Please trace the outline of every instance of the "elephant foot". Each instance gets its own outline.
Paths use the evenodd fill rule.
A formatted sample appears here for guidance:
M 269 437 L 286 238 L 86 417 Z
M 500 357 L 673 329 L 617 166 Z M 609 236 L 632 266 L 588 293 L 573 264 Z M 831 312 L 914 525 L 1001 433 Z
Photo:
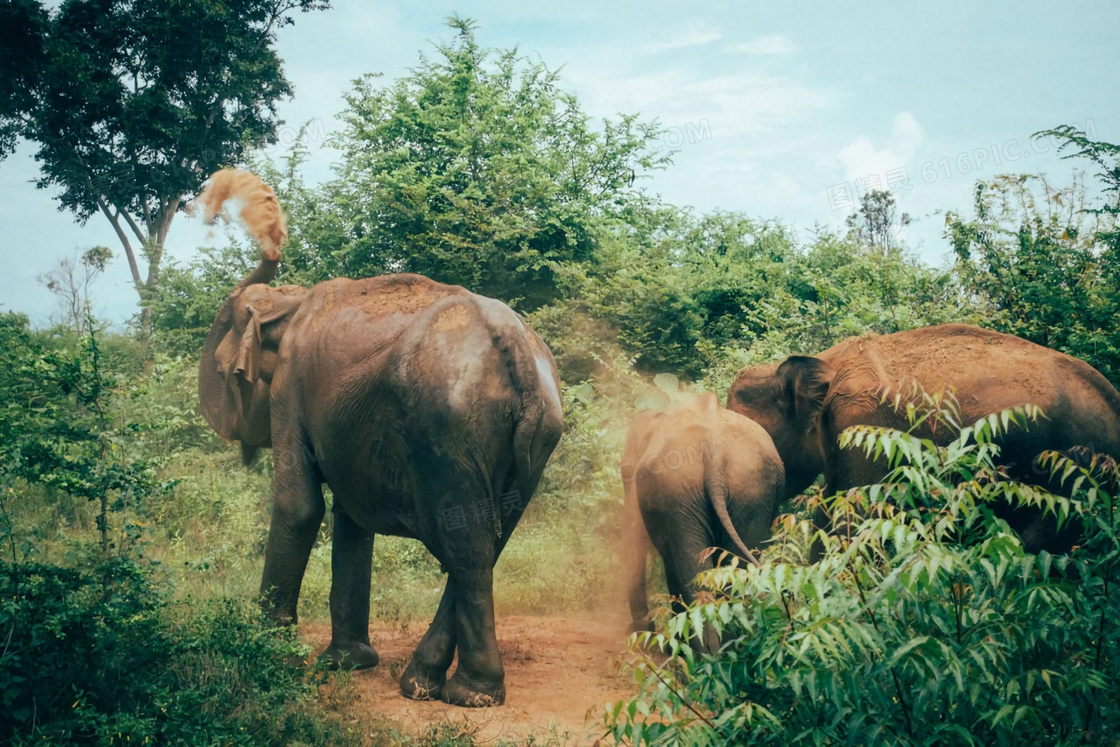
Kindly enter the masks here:
M 340 645 L 332 641 L 328 648 L 319 657 L 319 661 L 325 663 L 331 670 L 340 669 L 360 670 L 375 667 L 379 662 L 379 656 L 377 652 L 370 644 L 362 642 L 352 642 Z
M 424 673 L 415 656 L 400 677 L 399 684 L 402 693 L 410 699 L 423 701 L 440 699 L 446 680 L 445 672 L 433 673 Z
M 635 620 L 630 623 L 629 630 L 630 634 L 646 632 L 655 632 L 655 626 L 653 620 Z
M 502 705 L 505 699 L 505 688 L 503 682 L 487 685 L 473 682 L 457 670 L 456 673 L 443 687 L 441 699 L 448 704 L 464 707 L 490 707 Z

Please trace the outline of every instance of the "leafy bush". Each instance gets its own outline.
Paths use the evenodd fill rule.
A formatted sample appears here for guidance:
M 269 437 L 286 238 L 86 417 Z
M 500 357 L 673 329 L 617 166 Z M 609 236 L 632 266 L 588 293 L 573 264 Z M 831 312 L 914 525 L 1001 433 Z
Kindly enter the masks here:
M 293 629 L 272 629 L 240 603 L 218 599 L 196 606 L 182 619 L 176 620 L 161 588 L 152 582 L 150 571 L 125 558 L 84 570 L 35 563 L 0 563 L 0 627 L 6 644 L 0 657 L 0 739 L 20 742 L 133 742 L 197 744 L 329 743 L 326 720 L 312 712 L 316 680 L 308 677 L 304 660 L 308 652 Z
M 946 234 L 957 257 L 955 273 L 987 312 L 994 327 L 1086 360 L 1114 382 L 1120 374 L 1120 227 L 1120 145 L 1090 140 L 1082 131 L 1066 125 L 1037 135 L 1055 138 L 1060 148 L 1072 151 L 1065 156 L 1089 159 L 1099 170 L 1097 184 L 1087 184 L 1082 173 L 1068 187 L 1056 188 L 1042 175 L 1004 175 L 976 185 L 973 217 L 967 220 L 951 212 L 946 215 Z
M 79 340 L 46 337 L 30 332 L 25 317 L 0 316 L 0 456 L 0 545 L 4 558 L 0 570 L 0 742 L 125 742 L 242 744 L 346 741 L 348 733 L 312 710 L 316 681 L 307 677 L 304 648 L 293 631 L 270 629 L 238 603 L 219 595 L 181 609 L 170 604 L 171 589 L 153 581 L 152 563 L 143 561 L 143 518 L 160 517 L 163 499 L 175 483 L 157 480 L 158 455 L 194 429 L 197 416 L 181 403 L 182 368 L 158 363 L 124 384 L 112 366 L 129 364 L 127 354 L 106 360 L 102 337 L 91 322 L 89 335 Z M 50 524 L 60 536 L 64 522 L 50 521 L 54 507 L 41 499 L 53 496 L 98 506 L 91 526 L 64 537 L 65 567 L 45 562 L 52 543 L 42 527 Z M 170 388 L 160 378 L 170 372 Z
M 302 283 L 339 276 L 366 277 L 387 272 L 411 271 L 452 283 L 532 309 L 557 297 L 551 263 L 593 260 L 596 222 L 634 200 L 633 180 L 668 162 L 651 148 L 660 128 L 627 115 L 594 127 L 574 96 L 559 89 L 559 73 L 524 58 L 515 50 L 487 50 L 475 43 L 474 22 L 454 17 L 447 22 L 457 33 L 393 84 L 381 85 L 370 75 L 357 80 L 342 114 L 343 130 L 330 142 L 342 152 L 336 180 L 313 193 L 311 205 L 296 211 L 301 223 L 284 252 Z
M 1009 410 L 959 430 L 957 439 L 942 447 L 909 434 L 873 427 L 852 428 L 841 437 L 848 446 L 887 458 L 893 470 L 884 482 L 838 495 L 826 503 L 845 529 L 827 537 L 825 559 L 812 566 L 796 564 L 812 531 L 807 521 L 784 516 L 760 567 L 724 567 L 703 577 L 717 597 L 670 619 L 666 634 L 641 634 L 637 642 L 662 648 L 671 657 L 661 666 L 646 655 L 636 671 L 642 695 L 607 711 L 605 722 L 609 735 L 638 744 L 810 743 L 819 744 L 1048 744 L 1099 741 L 1120 729 L 1120 637 L 1114 623 L 1120 616 L 1115 567 L 1120 554 L 1112 493 L 1103 490 L 1120 476 L 1111 459 L 1082 466 L 1054 452 L 1044 456 L 1045 466 L 1070 481 L 1074 498 L 1057 496 L 1006 478 L 996 467 L 998 436 L 1038 415 L 1037 409 Z M 1084 528 L 1083 541 L 1069 556 L 1030 555 L 993 509 L 1008 499 L 1022 506 L 1044 507 Z M 716 656 L 695 654 L 688 643 L 706 625 L 720 632 L 724 646 Z
M 726 386 L 725 368 L 766 361 L 795 352 L 817 353 L 846 337 L 871 331 L 885 333 L 949 321 L 979 321 L 954 276 L 925 266 L 900 248 L 883 249 L 862 243 L 856 235 L 841 237 L 823 231 L 804 244 L 780 224 L 750 219 L 738 212 L 698 216 L 688 211 L 651 203 L 632 208 L 626 217 L 632 224 L 615 226 L 612 235 L 602 238 L 594 265 L 567 264 L 558 272 L 566 290 L 564 297 L 533 313 L 533 322 L 556 352 L 561 377 L 573 384 L 604 371 L 601 363 L 588 357 L 608 358 L 615 347 L 633 359 L 633 368 L 644 374 L 673 373 L 694 382 L 716 370 L 718 382 Z

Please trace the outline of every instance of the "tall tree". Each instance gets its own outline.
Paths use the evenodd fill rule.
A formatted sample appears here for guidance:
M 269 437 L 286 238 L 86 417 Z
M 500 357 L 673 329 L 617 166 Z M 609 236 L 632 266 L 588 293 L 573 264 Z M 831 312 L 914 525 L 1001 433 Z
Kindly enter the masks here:
M 625 115 L 596 127 L 581 110 L 575 96 L 560 90 L 557 73 L 512 51 L 485 50 L 476 43 L 473 22 L 453 17 L 448 24 L 458 33 L 451 43 L 436 44 L 436 53 L 395 83 L 381 86 L 374 77 L 363 78 L 347 99 L 343 130 L 333 143 L 342 153 L 338 179 L 315 196 L 316 205 L 297 220 L 285 253 L 289 267 L 302 282 L 338 275 L 360 277 L 386 272 L 413 271 L 516 303 L 529 310 L 557 297 L 554 263 L 590 261 L 594 254 L 597 222 L 621 214 L 640 194 L 633 181 L 669 161 L 653 147 L 660 126 Z
M 53 12 L 35 0 L 5 0 L 0 7 L 0 23 L 9 31 L 0 60 L 0 158 L 10 154 L 20 137 L 36 143 L 41 174 L 36 183 L 39 188 L 60 188 L 59 209 L 71 211 L 83 223 L 97 213 L 109 221 L 122 245 L 142 304 L 142 336 L 147 337 L 152 320 L 147 298 L 158 283 L 166 238 L 174 216 L 207 176 L 221 166 L 242 161 L 246 151 L 276 140 L 276 101 L 292 92 L 274 48 L 278 28 L 292 22 L 291 12 L 328 8 L 327 0 L 66 0 Z
M 900 217 L 896 216 L 896 203 L 893 195 L 889 191 L 873 190 L 861 196 L 861 205 L 859 211 L 848 216 L 846 224 L 856 237 L 872 248 L 882 253 L 886 253 L 895 248 L 898 233 L 910 223 L 910 215 L 903 212 Z

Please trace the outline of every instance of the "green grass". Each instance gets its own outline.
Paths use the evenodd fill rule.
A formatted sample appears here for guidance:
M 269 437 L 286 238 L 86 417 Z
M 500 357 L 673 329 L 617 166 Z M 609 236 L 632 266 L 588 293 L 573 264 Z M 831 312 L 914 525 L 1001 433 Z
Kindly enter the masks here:
M 258 593 L 269 526 L 271 459 L 267 451 L 249 468 L 241 464 L 239 451 L 202 430 L 198 416 L 179 404 L 170 428 L 140 432 L 133 447 L 146 453 L 162 454 L 158 478 L 169 485 L 144 503 L 109 512 L 113 552 L 137 559 L 152 582 L 164 590 L 166 624 L 197 641 L 225 635 L 225 651 L 234 653 L 249 642 L 248 628 L 233 628 L 213 610 L 238 609 L 237 619 L 253 613 Z M 626 609 L 618 579 L 619 516 L 622 493 L 616 470 L 631 396 L 599 397 L 588 384 L 568 390 L 565 435 L 495 570 L 495 598 L 497 614 L 580 615 Z M 3 487 L 11 539 L 2 535 L 4 557 L 68 567 L 91 567 L 97 553 L 97 505 L 42 486 L 19 483 Z M 313 744 L 362 742 L 425 745 L 475 744 L 471 729 L 437 729 L 409 735 L 400 726 L 359 703 L 346 675 L 327 679 L 292 712 L 293 726 Z M 426 622 L 433 616 L 447 580 L 438 563 L 417 540 L 379 535 L 375 540 L 372 570 L 371 621 L 374 626 Z M 328 510 L 307 567 L 298 608 L 302 622 L 329 624 L 331 514 Z M 197 683 L 204 693 L 223 686 L 220 679 L 242 676 L 203 652 L 200 659 L 182 658 L 183 680 Z M 127 406 L 139 409 L 146 398 L 179 402 L 185 369 L 169 373 Z M 530 744 L 562 744 L 564 736 L 554 733 L 534 736 Z M 332 736 L 320 734 L 322 724 L 346 724 Z M 259 707 L 278 713 L 275 701 L 260 700 Z

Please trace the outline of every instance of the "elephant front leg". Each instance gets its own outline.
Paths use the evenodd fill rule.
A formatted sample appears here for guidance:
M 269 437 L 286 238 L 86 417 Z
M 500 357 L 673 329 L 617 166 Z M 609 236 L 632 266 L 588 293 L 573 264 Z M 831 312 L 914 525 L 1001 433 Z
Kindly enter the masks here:
M 457 638 L 457 626 L 454 585 L 449 578 L 435 616 L 400 679 L 400 687 L 404 695 L 415 700 L 433 700 L 441 698 L 446 679 L 446 674 L 453 660 Z
M 374 535 L 356 524 L 336 503 L 334 515 L 332 562 L 332 583 L 330 597 L 330 606 L 332 626 L 332 641 L 319 658 L 334 668 L 364 669 L 376 666 L 380 659 L 369 638 L 369 622 L 372 556 Z
M 503 704 L 505 698 L 504 671 L 496 639 L 493 594 L 493 574 L 492 568 L 466 573 L 452 574 L 449 583 L 454 585 L 454 598 L 459 658 L 455 673 L 442 688 L 442 700 L 453 705 L 472 707 L 485 707 Z
M 270 617 L 280 624 L 295 624 L 297 620 L 297 602 L 305 570 L 325 512 L 325 507 L 320 484 L 313 465 L 304 459 L 286 459 L 281 457 L 293 451 L 277 446 L 274 457 L 275 471 L 273 481 L 273 510 L 266 549 L 264 570 L 261 587 L 262 606 Z

